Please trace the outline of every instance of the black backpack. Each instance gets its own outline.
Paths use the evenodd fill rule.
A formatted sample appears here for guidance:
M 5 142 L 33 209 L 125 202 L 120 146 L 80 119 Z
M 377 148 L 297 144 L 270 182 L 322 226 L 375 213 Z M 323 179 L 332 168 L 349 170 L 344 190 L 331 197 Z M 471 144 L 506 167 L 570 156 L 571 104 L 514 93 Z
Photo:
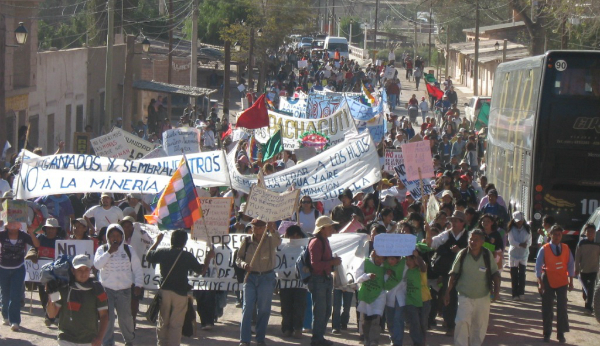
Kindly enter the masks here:
M 298 275 L 303 283 L 306 284 L 308 283 L 312 275 L 313 269 L 311 263 L 311 258 L 309 249 L 310 242 L 316 239 L 318 240 L 318 237 L 313 237 L 315 238 L 310 239 L 306 247 L 303 247 L 301 252 L 296 261 L 295 265 Z M 325 248 L 323 245 L 322 252 L 322 256 L 325 252 Z

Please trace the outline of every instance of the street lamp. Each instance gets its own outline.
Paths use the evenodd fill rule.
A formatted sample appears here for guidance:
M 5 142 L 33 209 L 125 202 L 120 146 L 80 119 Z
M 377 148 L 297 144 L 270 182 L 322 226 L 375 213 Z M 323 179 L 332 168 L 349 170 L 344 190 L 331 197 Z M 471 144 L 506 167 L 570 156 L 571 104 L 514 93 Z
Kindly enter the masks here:
M 262 37 L 263 33 L 262 29 L 260 27 L 257 31 L 257 35 L 258 37 Z
M 18 44 L 22 45 L 25 44 L 26 40 L 27 40 L 28 32 L 26 28 L 25 27 L 23 22 L 20 22 L 19 25 L 15 31 L 16 40 Z
M 234 44 L 234 50 L 238 52 L 241 51 L 241 46 L 239 42 L 237 40 Z
M 151 45 L 150 41 L 146 38 L 144 38 L 144 40 L 142 42 L 142 49 L 144 53 L 148 53 Z
M 497 40 L 494 46 L 496 51 L 498 51 L 500 46 L 498 41 Z

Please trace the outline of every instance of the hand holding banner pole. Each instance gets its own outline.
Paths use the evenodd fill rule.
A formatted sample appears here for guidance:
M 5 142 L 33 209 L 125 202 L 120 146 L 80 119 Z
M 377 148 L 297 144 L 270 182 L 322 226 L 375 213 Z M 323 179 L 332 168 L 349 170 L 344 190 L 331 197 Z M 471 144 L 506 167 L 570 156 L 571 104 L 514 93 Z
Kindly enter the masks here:
M 267 234 L 265 230 L 257 247 L 257 248 L 254 253 L 249 266 L 252 268 L 256 260 L 258 253 L 259 253 L 265 238 L 267 237 Z M 246 283 L 248 279 L 250 273 L 251 272 L 247 271 L 244 279 L 244 283 Z

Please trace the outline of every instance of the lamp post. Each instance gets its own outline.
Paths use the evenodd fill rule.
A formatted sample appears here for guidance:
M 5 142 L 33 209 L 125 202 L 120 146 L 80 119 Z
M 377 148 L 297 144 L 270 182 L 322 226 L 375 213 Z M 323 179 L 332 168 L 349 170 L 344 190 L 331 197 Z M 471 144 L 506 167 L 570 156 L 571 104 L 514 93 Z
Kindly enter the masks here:
M 0 14 L 0 124 L 2 124 L 0 127 L 0 157 L 4 152 L 6 141 L 8 141 L 6 123 L 5 77 L 6 49 L 8 47 L 18 47 L 25 44 L 28 36 L 28 32 L 23 22 L 20 22 L 18 27 L 14 32 L 16 41 L 19 45 L 10 45 L 6 43 L 6 20 L 5 16 Z M 17 142 L 12 144 L 16 146 Z
M 352 19 L 350 20 L 349 33 L 349 45 L 353 44 L 352 43 L 352 30 L 354 22 L 354 20 Z
M 241 50 L 241 46 L 239 42 L 240 41 L 236 41 L 233 46 L 234 46 L 234 50 L 237 52 L 240 52 Z
M 341 17 L 338 17 L 337 30 L 337 36 L 340 37 L 341 35 Z

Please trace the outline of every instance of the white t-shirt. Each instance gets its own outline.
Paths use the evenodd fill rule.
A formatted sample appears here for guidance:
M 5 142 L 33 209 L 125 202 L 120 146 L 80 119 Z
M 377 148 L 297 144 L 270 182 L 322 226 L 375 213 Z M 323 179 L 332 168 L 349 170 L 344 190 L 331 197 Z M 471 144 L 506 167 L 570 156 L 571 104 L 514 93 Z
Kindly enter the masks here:
M 290 168 L 296 165 L 296 164 L 293 160 L 289 159 L 285 162 L 285 169 Z
M 103 206 L 98 205 L 87 210 L 83 216 L 89 218 L 95 218 L 95 223 L 94 227 L 98 233 L 101 228 L 109 226 L 108 225 L 117 223 L 123 219 L 124 217 L 123 213 L 121 209 L 115 206 L 113 206 L 107 210 L 102 207 Z
M 307 214 L 302 211 L 295 213 L 292 219 L 300 223 L 300 227 L 305 234 L 309 235 L 313 234 L 315 227 L 316 218 L 320 217 L 321 216 L 320 212 L 315 209 L 313 209 Z M 316 217 L 315 216 L 316 213 Z

